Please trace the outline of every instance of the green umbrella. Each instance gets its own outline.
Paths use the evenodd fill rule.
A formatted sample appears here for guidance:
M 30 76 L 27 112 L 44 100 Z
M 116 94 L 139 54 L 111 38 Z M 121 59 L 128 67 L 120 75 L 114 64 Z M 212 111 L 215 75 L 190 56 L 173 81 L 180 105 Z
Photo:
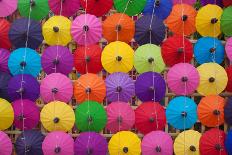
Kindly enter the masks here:
M 138 73 L 142 73 L 150 71 L 157 72 L 162 72 L 165 68 L 165 64 L 162 57 L 161 52 L 161 51 L 160 47 L 153 44 L 146 44 L 141 46 L 135 51 L 134 60 L 134 66 L 136 69 Z
M 144 8 L 146 4 L 146 0 L 114 0 L 114 5 L 117 11 L 120 12 L 125 13 L 130 16 L 131 16 L 141 13 Z M 127 9 L 126 7 L 127 5 Z
M 18 8 L 21 15 L 21 16 L 28 17 L 29 17 L 30 7 L 31 5 L 31 15 L 30 17 L 35 20 L 40 20 L 47 16 L 49 12 L 50 9 L 48 4 L 48 0 L 18 0 Z
M 83 132 L 88 131 L 93 131 L 98 132 L 102 130 L 105 126 L 107 121 L 107 115 L 105 110 L 103 106 L 97 102 L 93 101 L 87 101 L 79 105 L 75 111 L 76 123 L 77 128 L 81 131 Z
M 232 6 L 230 7 L 229 7 L 225 9 L 224 9 L 221 19 L 221 29 L 224 34 L 228 36 L 232 36 L 232 25 L 231 27 L 232 23 Z

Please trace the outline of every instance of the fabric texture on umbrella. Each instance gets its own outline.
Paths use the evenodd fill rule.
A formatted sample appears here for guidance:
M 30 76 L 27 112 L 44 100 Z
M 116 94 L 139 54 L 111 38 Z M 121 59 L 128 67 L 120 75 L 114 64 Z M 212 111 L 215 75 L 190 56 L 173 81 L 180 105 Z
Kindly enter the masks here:
M 103 50 L 101 59 L 102 65 L 105 70 L 110 73 L 118 72 L 122 72 L 126 73 L 130 71 L 133 67 L 133 61 L 134 53 L 133 49 L 129 45 L 124 42 L 119 41 L 115 41 L 107 45 Z
M 11 105 L 7 100 L 0 98 L 0 120 L 1 122 L 0 126 L 0 130 L 4 130 L 9 128 L 13 123 L 14 119 L 14 113 L 13 109 Z
M 232 29 L 231 27 L 232 21 L 231 17 L 232 19 L 232 7 L 229 7 L 225 8 L 222 14 L 221 19 L 221 29 L 223 33 L 227 36 L 232 36 Z
M 49 131 L 63 131 L 67 132 L 68 131 L 73 127 L 75 119 L 75 116 L 73 110 L 70 106 L 63 102 L 58 101 L 54 101 L 49 103 L 44 106 L 40 114 L 40 117 L 43 127 Z
M 173 4 L 178 4 L 183 3 L 187 4 L 192 5 L 197 2 L 195 1 L 197 0 L 172 0 L 173 2 Z
M 12 154 L 12 150 L 13 148 L 11 140 L 8 136 L 7 134 L 6 134 L 2 131 L 0 131 L 0 143 L 1 147 L 0 152 L 1 155 L 10 155 Z
M 146 44 L 137 48 L 136 52 L 135 50 L 134 61 L 134 66 L 136 70 L 138 73 L 142 73 L 150 71 L 156 72 L 160 73 L 161 72 L 165 69 L 165 65 L 161 54 L 161 50 L 159 46 L 152 44 Z
M 72 137 L 68 134 L 64 132 L 58 131 L 53 131 L 55 132 L 48 133 L 48 134 L 45 138 L 42 144 L 42 148 L 44 155 L 58 155 L 56 154 L 63 155 L 73 155 L 74 153 L 74 141 Z
M 88 73 L 81 76 L 74 84 L 74 96 L 78 103 L 81 103 L 88 100 L 96 101 L 97 102 L 102 103 L 106 95 L 106 87 L 103 79 L 92 73 Z
M 205 63 L 203 64 L 196 69 L 198 70 L 200 77 L 200 81 L 199 85 L 197 89 L 198 93 L 205 96 L 210 95 L 217 95 L 219 94 L 226 88 L 228 80 L 227 74 L 224 68 L 221 66 L 215 63 Z
M 232 130 L 229 130 L 226 137 L 225 142 L 225 146 L 227 151 L 229 155 L 232 154 L 232 148 L 231 150 L 232 140 Z
M 93 101 L 86 101 L 78 106 L 75 111 L 76 123 L 77 128 L 82 132 L 88 131 L 92 131 L 99 132 L 104 128 L 107 122 L 107 115 L 105 110 L 104 107 L 97 102 Z
M 230 38 L 226 41 L 225 49 L 227 56 L 230 61 L 232 61 L 232 37 Z
M 167 107 L 166 111 L 166 115 L 168 123 L 177 129 L 183 130 L 191 128 L 195 123 L 197 120 L 197 106 L 195 102 L 191 99 L 187 97 L 181 96 L 180 97 L 176 97 L 170 101 Z
M 135 24 L 135 30 L 136 30 L 134 38 L 136 42 L 140 45 L 141 45 L 145 44 L 150 43 L 154 44 L 159 45 L 161 44 L 165 37 L 166 29 L 165 31 L 165 26 L 162 20 L 155 16 L 153 16 L 153 19 L 151 23 L 152 16 L 150 15 L 145 15 L 138 19 Z M 150 27 L 151 24 L 151 29 Z
M 136 95 L 142 102 L 149 101 L 154 101 L 158 102 L 162 100 L 164 98 L 166 90 L 166 85 L 164 80 L 162 76 L 159 74 L 155 72 L 147 72 L 138 76 L 138 77 L 135 83 L 135 91 Z
M 223 4 L 223 6 L 227 7 L 232 5 L 232 0 L 222 0 Z
M 224 110 L 224 117 L 225 121 L 228 125 L 232 125 L 232 112 L 231 114 L 232 106 L 232 98 L 230 97 L 229 97 L 225 105 Z
M 200 1 L 202 6 L 204 6 L 208 4 L 212 4 L 216 5 L 223 6 L 222 4 L 222 0 L 202 0 Z
M 230 66 L 226 68 L 227 75 L 228 77 L 228 81 L 226 89 L 226 91 L 231 92 L 232 92 L 232 65 L 230 65 Z
M 108 145 L 106 139 L 101 135 L 97 133 L 93 132 L 84 132 L 79 135 L 75 141 L 74 146 L 74 151 L 75 155 L 82 155 L 86 154 L 97 155 L 103 155 L 107 154 L 108 149 L 107 148 Z
M 112 102 L 116 101 L 129 102 L 133 95 L 134 96 L 135 94 L 135 85 L 133 79 L 130 78 L 128 74 L 123 73 L 119 72 L 117 72 L 108 76 L 105 81 L 106 87 L 106 96 L 108 100 Z
M 8 94 L 8 83 L 11 78 L 11 75 L 7 73 L 3 72 L 0 71 L 0 98 L 2 98 L 6 100 L 10 101 L 10 96 Z
M 162 131 L 152 131 L 144 136 L 142 142 L 141 146 L 142 150 L 142 154 L 149 155 L 173 155 L 173 141 L 170 135 L 169 134 Z
M 12 1 L 6 0 L 1 0 L 0 3 L 0 17 L 6 17 L 10 15 L 15 11 L 16 11 L 18 2 L 18 0 L 10 0 Z
M 15 146 L 15 148 L 17 155 L 36 155 L 43 155 L 42 148 L 42 143 L 44 139 L 44 135 L 39 131 L 31 130 L 27 130 L 20 134 L 16 141 Z
M 2 48 L 0 48 L 0 61 L 1 59 L 0 64 L 0 71 L 3 72 L 9 72 L 8 67 L 8 61 L 10 54 L 11 53 L 7 50 Z
M 5 19 L 0 19 L 0 48 L 10 49 L 11 47 L 11 43 L 9 39 L 9 34 L 8 36 L 10 28 L 10 23 Z
M 43 69 L 47 74 L 56 73 L 56 72 L 61 73 L 67 75 L 72 71 L 74 61 L 73 59 L 73 55 L 72 55 L 70 50 L 66 47 L 62 46 L 51 46 L 47 48 L 46 48 L 43 53 L 41 59 L 42 67 Z
M 152 131 L 158 130 L 162 130 L 165 128 L 166 122 L 165 110 L 164 109 L 159 103 L 155 102 L 144 102 L 146 103 L 142 103 L 135 111 L 135 127 L 144 135 Z
M 107 17 L 105 21 L 103 23 L 103 37 L 109 42 L 118 41 L 127 42 L 127 43 L 131 41 L 133 39 L 135 32 L 135 22 L 132 20 L 133 19 L 125 14 L 121 13 L 116 13 L 112 15 Z

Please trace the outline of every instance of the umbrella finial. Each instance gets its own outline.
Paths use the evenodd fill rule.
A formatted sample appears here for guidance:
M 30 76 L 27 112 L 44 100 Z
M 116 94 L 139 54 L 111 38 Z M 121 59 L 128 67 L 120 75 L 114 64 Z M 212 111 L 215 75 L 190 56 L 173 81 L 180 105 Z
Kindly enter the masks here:
M 122 27 L 119 23 L 117 26 L 116 24 L 116 30 L 117 32 L 121 31 Z
M 31 145 L 26 145 L 25 148 L 25 152 L 30 152 L 31 148 Z
M 90 62 L 90 58 L 91 60 L 90 56 L 86 56 L 85 59 L 86 62 Z
M 182 83 L 183 82 L 187 82 L 188 81 L 188 77 L 184 76 L 181 78 Z
M 117 118 L 117 122 L 120 123 L 122 123 L 123 119 L 122 116 L 118 116 Z
M 24 115 L 22 113 L 18 116 L 18 120 L 23 121 L 24 117 Z
M 85 90 L 87 94 L 91 93 L 91 88 L 89 87 L 87 88 L 85 89 L 87 90 Z
M 58 92 L 58 88 L 52 88 L 52 93 L 56 94 Z
M 93 149 L 89 148 L 87 148 L 87 155 L 92 155 L 93 153 Z
M 60 153 L 61 151 L 61 147 L 56 147 L 54 151 L 56 154 Z
M 184 51 L 183 47 L 179 47 L 181 48 L 178 48 L 177 52 L 181 54 L 181 53 L 185 52 Z
M 116 91 L 117 92 L 121 92 L 122 91 L 122 87 L 121 86 L 117 86 Z
M 61 120 L 57 117 L 55 117 L 53 120 L 54 123 L 56 124 Z
M 216 50 L 216 48 L 212 47 L 214 48 L 210 48 L 210 53 L 214 53 Z
M 152 123 L 156 120 L 152 117 L 150 117 L 149 120 L 150 123 Z
M 216 144 L 215 147 L 215 149 L 219 151 L 222 150 L 222 146 L 220 144 Z
M 154 59 L 155 58 L 152 57 L 148 58 L 148 62 L 151 63 L 155 62 L 154 61 Z
M 122 59 L 122 57 L 121 56 L 118 56 L 117 55 L 116 60 L 120 62 Z
M 211 83 L 215 82 L 215 78 L 214 77 L 210 77 L 209 80 L 210 84 Z
M 218 22 L 218 19 L 216 18 L 212 18 L 211 21 L 212 24 L 214 24 Z
M 187 117 L 187 112 L 182 112 L 181 115 L 183 117 Z
M 93 121 L 93 117 L 89 115 L 88 118 L 88 122 L 90 125 Z
M 30 0 L 30 3 L 32 7 L 36 5 L 35 1 L 34 0 Z
M 220 111 L 217 109 L 216 108 L 213 112 L 213 114 L 217 116 L 220 115 Z
M 191 145 L 189 149 L 193 152 L 196 152 L 196 147 L 192 145 Z
M 22 94 L 26 91 L 25 90 L 24 88 L 21 88 L 19 89 L 15 92 Z
M 24 61 L 23 60 L 20 64 L 21 67 L 25 67 L 26 66 L 26 62 Z
M 161 147 L 160 146 L 156 146 L 155 151 L 158 153 L 162 152 L 161 151 Z
M 58 31 L 59 33 L 59 27 L 55 26 L 53 27 L 53 31 L 57 33 Z
M 128 153 L 129 150 L 128 147 L 124 147 L 123 150 L 124 153 Z
M 187 21 L 188 17 L 187 15 L 183 15 L 182 17 L 182 21 Z
M 58 59 L 54 59 L 53 62 L 54 65 L 58 65 L 59 64 L 59 60 Z
M 155 90 L 154 86 L 150 86 L 149 89 L 150 91 L 154 91 Z
M 89 26 L 88 25 L 84 25 L 83 28 L 84 31 L 87 32 L 89 31 Z
M 160 6 L 160 0 L 155 0 L 155 6 L 158 7 Z

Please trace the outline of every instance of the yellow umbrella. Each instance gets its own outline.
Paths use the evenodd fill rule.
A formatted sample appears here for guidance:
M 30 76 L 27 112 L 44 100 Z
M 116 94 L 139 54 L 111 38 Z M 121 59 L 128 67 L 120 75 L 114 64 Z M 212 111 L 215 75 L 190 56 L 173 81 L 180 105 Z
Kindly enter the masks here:
M 128 131 L 122 131 L 113 135 L 109 142 L 108 148 L 109 150 L 109 154 L 112 155 L 140 155 L 141 153 L 141 142 L 137 135 L 132 132 Z
M 61 16 L 54 16 L 50 18 L 44 23 L 44 24 L 42 28 L 42 32 L 45 40 L 47 44 L 52 45 L 59 45 L 66 46 L 71 40 L 72 39 L 71 34 L 71 22 L 68 18 Z
M 126 73 L 130 71 L 133 67 L 133 62 L 134 52 L 132 48 L 126 43 L 119 41 L 114 41 L 116 42 L 112 42 L 105 47 L 102 53 L 101 61 L 104 68 L 107 72 L 111 73 L 118 72 L 122 72 Z
M 198 87 L 197 90 L 200 94 L 205 96 L 210 95 L 217 95 L 219 94 L 226 88 L 228 80 L 227 74 L 223 67 L 222 67 L 216 63 L 205 63 L 201 65 L 197 68 L 200 76 L 200 82 Z
M 175 140 L 174 145 L 174 151 L 176 155 L 200 155 L 199 150 L 199 142 L 201 135 L 199 132 L 192 130 L 188 130 L 179 134 Z
M 45 105 L 42 110 L 40 116 L 41 121 L 45 129 L 46 129 L 49 131 L 64 131 L 66 132 L 70 130 L 73 126 L 75 121 L 75 117 L 73 109 L 70 106 L 63 102 L 57 101 L 53 101 L 55 102 L 51 102 Z
M 4 130 L 8 128 L 13 124 L 14 118 L 14 113 L 13 108 L 9 102 L 7 100 L 0 98 L 0 130 Z
M 220 21 L 223 10 L 218 6 L 216 5 L 208 4 L 200 9 L 196 17 L 196 28 L 199 33 L 203 36 L 217 37 L 221 32 L 220 25 Z

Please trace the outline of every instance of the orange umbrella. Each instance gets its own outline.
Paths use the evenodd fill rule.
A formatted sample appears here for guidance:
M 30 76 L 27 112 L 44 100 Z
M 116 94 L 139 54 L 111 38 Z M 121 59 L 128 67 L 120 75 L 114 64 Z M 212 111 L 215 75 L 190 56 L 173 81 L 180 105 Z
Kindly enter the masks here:
M 105 39 L 109 42 L 117 41 L 130 42 L 134 36 L 135 30 L 135 24 L 131 17 L 130 17 L 125 14 L 120 13 L 116 13 L 108 17 L 107 18 L 103 23 L 103 35 Z
M 81 103 L 88 100 L 95 101 L 101 103 L 105 97 L 106 93 L 106 89 L 104 81 L 101 78 L 94 74 L 90 73 L 82 75 L 75 83 L 74 86 L 74 94 L 75 98 L 79 104 L 80 103 Z

